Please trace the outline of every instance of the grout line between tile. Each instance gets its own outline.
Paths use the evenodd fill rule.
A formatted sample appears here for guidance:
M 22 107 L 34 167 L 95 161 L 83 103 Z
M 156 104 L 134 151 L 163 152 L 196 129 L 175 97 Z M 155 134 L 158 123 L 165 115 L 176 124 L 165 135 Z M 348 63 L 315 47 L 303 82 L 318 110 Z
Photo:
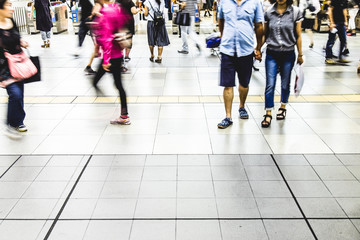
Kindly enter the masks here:
M 288 221 L 295 220 L 304 220 L 304 218 L 265 218 L 259 217 L 261 218 L 64 218 L 56 220 L 58 221 L 179 221 L 177 220 L 184 221 L 225 221 L 240 221 L 245 220 L 243 221 L 250 220 L 248 221 L 255 220 L 272 220 L 277 221 L 290 220 Z M 27 219 L 7 218 L 8 219 L 2 218 L 0 221 L 53 221 L 57 218 L 48 218 L 50 219 L 42 218 L 31 218 Z M 360 220 L 360 217 L 353 218 L 343 217 L 328 218 L 324 218 L 318 217 L 320 218 L 309 217 L 308 220 Z
M 87 161 L 78 177 L 71 190 L 64 202 L 60 210 L 54 220 L 44 239 L 45 240 L 49 239 L 50 236 L 61 215 L 64 210 L 66 206 L 66 205 L 70 199 L 70 198 L 76 187 L 82 176 L 90 161 L 92 157 L 92 155 L 91 154 L 89 158 Z
M 0 179 L 11 169 L 22 156 L 21 154 L 9 167 L 0 177 Z
M 303 217 L 303 218 L 308 226 L 308 227 L 312 234 L 315 239 L 318 240 L 318 239 L 310 223 L 302 209 L 294 194 L 280 168 L 278 164 L 275 159 L 274 155 L 272 154 L 270 155 L 278 170 L 282 178 L 294 200 Z

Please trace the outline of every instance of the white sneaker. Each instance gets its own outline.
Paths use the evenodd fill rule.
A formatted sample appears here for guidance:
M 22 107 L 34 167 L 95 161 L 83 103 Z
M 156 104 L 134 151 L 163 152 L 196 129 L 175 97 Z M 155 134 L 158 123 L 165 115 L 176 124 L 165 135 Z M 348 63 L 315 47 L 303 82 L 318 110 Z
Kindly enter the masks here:
M 130 119 L 129 117 L 124 119 L 125 118 L 118 117 L 120 118 L 117 118 L 113 120 L 110 121 L 111 124 L 116 124 L 125 125 L 129 125 L 131 124 Z

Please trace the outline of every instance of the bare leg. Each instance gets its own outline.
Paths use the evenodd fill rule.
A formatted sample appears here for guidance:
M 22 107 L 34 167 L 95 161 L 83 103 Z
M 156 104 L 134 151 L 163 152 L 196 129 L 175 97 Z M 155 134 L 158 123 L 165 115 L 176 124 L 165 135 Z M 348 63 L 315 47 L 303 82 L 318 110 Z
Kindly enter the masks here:
M 89 62 L 87 66 L 91 67 L 93 61 L 97 53 L 97 50 L 96 47 L 90 58 Z
M 131 48 L 126 48 L 125 51 L 125 56 L 128 57 L 129 57 L 129 54 L 131 50 Z
M 223 93 L 225 107 L 226 115 L 227 118 L 231 118 L 231 113 L 233 98 L 234 96 L 233 91 L 233 87 L 225 87 Z
M 154 57 L 154 46 L 149 46 L 149 48 L 151 53 L 151 57 Z
M 313 46 L 314 45 L 313 38 L 313 33 L 311 29 L 307 29 L 304 31 L 306 31 L 308 36 L 310 40 L 310 46 Z
M 158 59 L 161 59 L 162 57 L 163 47 L 158 47 Z
M 245 106 L 245 101 L 246 101 L 249 89 L 250 88 L 245 88 L 240 85 L 239 84 L 239 89 L 238 87 L 239 92 L 240 104 L 240 108 L 244 108 Z

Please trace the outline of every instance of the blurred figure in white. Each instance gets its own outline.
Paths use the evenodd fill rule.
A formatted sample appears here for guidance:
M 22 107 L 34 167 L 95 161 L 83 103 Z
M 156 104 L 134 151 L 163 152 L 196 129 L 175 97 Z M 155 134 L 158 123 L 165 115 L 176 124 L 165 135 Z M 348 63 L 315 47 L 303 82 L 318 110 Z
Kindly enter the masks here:
M 359 8 L 359 3 L 360 1 L 355 2 L 355 0 L 349 0 L 349 9 L 348 7 L 349 15 L 349 20 L 348 31 L 347 36 L 356 36 L 356 30 L 355 19 L 357 15 Z
M 263 6 L 264 12 L 266 12 L 268 8 L 272 5 L 270 1 L 268 0 L 264 0 L 263 2 Z
M 313 30 L 312 32 L 315 23 L 315 19 L 317 14 L 320 10 L 320 4 L 319 0 L 300 0 L 299 7 L 301 12 L 303 12 L 304 19 L 302 23 L 302 28 L 304 28 L 310 40 L 309 48 L 313 48 L 314 44 L 313 35 Z

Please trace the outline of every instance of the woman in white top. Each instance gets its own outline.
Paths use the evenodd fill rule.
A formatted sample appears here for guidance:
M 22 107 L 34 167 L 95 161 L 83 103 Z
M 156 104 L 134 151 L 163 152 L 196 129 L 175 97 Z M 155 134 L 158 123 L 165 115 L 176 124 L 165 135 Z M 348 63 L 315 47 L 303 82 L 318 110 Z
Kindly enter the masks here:
M 169 45 L 170 43 L 167 32 L 165 24 L 164 12 L 165 4 L 164 0 L 147 0 L 145 3 L 145 9 L 144 13 L 148 20 L 147 29 L 148 43 L 151 54 L 150 61 L 154 62 L 154 46 L 158 46 L 158 56 L 155 62 L 160 63 L 162 62 L 162 57 L 163 47 Z M 162 22 L 159 18 L 159 12 L 162 16 Z
M 300 0 L 299 6 L 300 10 L 304 13 L 304 19 L 302 23 L 302 28 L 304 28 L 308 35 L 310 39 L 310 43 L 309 48 L 313 48 L 314 43 L 313 38 L 313 34 L 312 30 L 314 26 L 315 20 L 317 14 L 320 10 L 320 4 L 319 0 Z

